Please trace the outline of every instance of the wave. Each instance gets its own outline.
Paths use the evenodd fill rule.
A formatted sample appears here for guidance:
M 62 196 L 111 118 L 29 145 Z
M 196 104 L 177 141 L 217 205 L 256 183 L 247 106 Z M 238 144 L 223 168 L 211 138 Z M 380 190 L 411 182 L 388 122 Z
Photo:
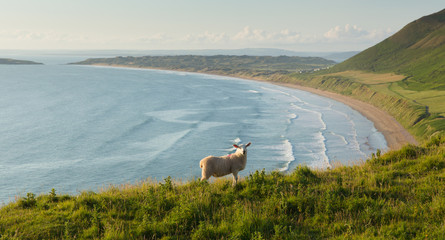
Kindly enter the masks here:
M 319 164 L 314 166 L 315 167 L 327 168 L 331 168 L 333 166 L 331 166 L 329 157 L 327 155 L 326 139 L 321 131 L 317 133 L 317 135 L 316 139 L 318 140 L 318 143 L 321 147 L 322 145 L 322 150 L 317 154 L 316 159 L 320 162 Z
M 188 134 L 189 134 L 191 130 L 187 128 L 187 130 L 161 135 L 144 142 L 136 142 L 131 144 L 133 147 L 142 148 L 146 150 L 147 151 L 147 155 L 152 159 L 171 148 Z
M 199 122 L 197 121 L 182 120 L 180 119 L 193 114 L 197 114 L 200 112 L 196 110 L 186 109 L 182 109 L 180 110 L 166 110 L 156 111 L 146 112 L 145 115 L 158 119 L 165 122 L 183 123 L 190 124 L 195 124 Z
M 288 96 L 296 100 L 301 103 L 308 104 L 308 103 L 302 100 L 296 96 L 291 94 L 287 92 L 276 89 L 269 88 L 265 87 L 260 87 L 263 89 L 268 91 L 280 93 L 284 95 Z
M 278 168 L 278 170 L 283 172 L 289 170 L 289 166 L 292 162 L 296 160 L 294 153 L 293 145 L 291 143 L 288 139 L 286 139 L 282 141 L 280 145 L 271 145 L 261 147 L 262 149 L 276 151 L 280 156 L 281 157 L 275 159 L 279 161 L 284 161 L 284 165 L 280 168 Z
M 349 143 L 343 135 L 336 133 L 332 131 L 329 131 L 328 133 L 339 138 L 343 141 L 345 145 L 348 145 Z
M 259 91 L 253 90 L 249 90 L 246 92 L 253 93 L 261 93 Z
M 293 147 L 289 140 L 287 139 L 283 141 L 283 154 L 287 161 L 283 167 L 278 169 L 280 171 L 287 171 L 289 170 L 289 166 L 291 162 L 295 161 L 295 157 L 293 153 Z

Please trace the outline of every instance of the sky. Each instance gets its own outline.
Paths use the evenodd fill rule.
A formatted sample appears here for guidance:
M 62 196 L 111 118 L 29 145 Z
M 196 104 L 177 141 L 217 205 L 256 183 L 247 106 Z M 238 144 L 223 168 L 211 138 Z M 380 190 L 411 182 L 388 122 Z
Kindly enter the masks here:
M 46 49 L 80 50 L 99 49 L 143 50 L 169 50 L 263 48 L 277 48 L 290 50 L 311 52 L 318 51 L 360 51 L 372 46 L 390 36 L 407 24 L 423 16 L 437 12 L 445 8 L 445 1 L 439 0 L 272 0 L 128 0 L 0 0 L 0 49 Z

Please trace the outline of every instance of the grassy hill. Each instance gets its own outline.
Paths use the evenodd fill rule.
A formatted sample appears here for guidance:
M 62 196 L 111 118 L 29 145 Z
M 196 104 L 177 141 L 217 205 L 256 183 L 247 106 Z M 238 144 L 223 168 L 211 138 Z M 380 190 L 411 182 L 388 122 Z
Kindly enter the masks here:
M 308 75 L 297 75 L 275 80 L 289 82 L 340 93 L 372 104 L 388 112 L 419 140 L 423 141 L 433 135 L 445 132 L 445 10 L 421 18 L 407 25 L 397 33 L 376 45 L 327 70 Z
M 32 62 L 34 61 L 19 60 L 6 58 L 0 58 L 0 64 L 13 65 L 32 65 L 36 64 L 39 65 L 43 63 Z
M 335 66 L 333 70 L 338 72 L 346 70 L 360 70 L 380 73 L 383 72 L 392 72 L 407 76 L 400 84 L 408 90 L 445 90 L 445 9 L 429 16 L 423 17 L 407 25 L 397 33 L 387 39 L 376 45 Z
M 289 174 L 284 175 L 278 172 L 267 173 L 260 171 L 252 173 L 233 188 L 230 179 L 220 179 L 214 183 L 201 182 L 196 179 L 185 183 L 177 183 L 168 178 L 159 183 L 147 181 L 134 185 L 112 186 L 98 193 L 84 192 L 76 196 L 60 195 L 53 189 L 49 194 L 37 196 L 31 193 L 0 209 L 0 239 L 194 239 L 445 239 L 445 138 L 436 137 L 422 146 L 406 146 L 400 150 L 373 157 L 360 166 L 342 167 L 324 171 L 312 170 L 306 167 L 299 167 Z
M 318 68 L 325 68 L 334 65 L 334 61 L 328 60 L 318 57 L 297 57 L 281 56 L 277 57 L 267 56 L 246 56 L 224 55 L 207 56 L 189 55 L 181 55 L 177 56 L 155 56 L 133 57 L 99 58 L 88 59 L 83 61 L 72 64 L 89 65 L 93 65 L 97 64 L 104 65 L 120 65 L 124 66 L 166 69 L 175 70 L 199 72 L 208 72 L 230 74 L 242 72 L 262 71 L 269 72 L 279 72 L 284 73 L 305 70 L 310 70 Z

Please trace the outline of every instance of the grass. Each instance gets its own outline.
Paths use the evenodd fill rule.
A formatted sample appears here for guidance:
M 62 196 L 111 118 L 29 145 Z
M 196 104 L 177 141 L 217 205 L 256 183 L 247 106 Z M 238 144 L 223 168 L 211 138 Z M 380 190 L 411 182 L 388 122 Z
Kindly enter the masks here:
M 317 57 L 297 57 L 281 56 L 277 57 L 267 56 L 241 56 L 221 55 L 209 56 L 187 55 L 180 55 L 176 56 L 155 56 L 133 57 L 94 58 L 72 64 L 88 65 L 93 64 L 118 65 L 122 65 L 134 67 L 144 67 L 199 72 L 212 72 L 217 73 L 220 71 L 235 73 L 245 71 L 258 71 L 273 72 L 288 71 L 293 72 L 303 70 L 308 70 L 318 68 L 325 68 L 334 65 L 334 61 L 324 59 Z
M 418 91 L 423 90 L 445 90 L 445 9 L 441 11 L 421 18 L 408 24 L 397 33 L 374 46 L 335 66 L 332 71 L 341 72 L 347 70 L 358 70 L 367 72 L 384 73 L 393 72 L 398 74 L 408 76 L 404 83 L 406 89 Z
M 392 73 L 376 73 L 354 70 L 340 72 L 323 74 L 322 76 L 337 77 L 351 80 L 363 84 L 376 91 L 392 96 L 398 97 L 412 101 L 414 103 L 420 104 L 424 106 L 428 106 L 430 112 L 441 114 L 445 113 L 445 90 L 415 90 L 408 88 L 404 81 L 408 78 L 403 75 L 399 75 Z
M 257 171 L 244 178 L 235 188 L 231 187 L 231 181 L 227 179 L 218 180 L 211 184 L 194 180 L 179 184 L 168 177 L 161 183 L 147 181 L 134 185 L 113 186 L 98 193 L 84 192 L 76 196 L 60 195 L 54 190 L 45 195 L 36 196 L 31 193 L 15 202 L 2 207 L 0 211 L 0 239 L 342 239 L 346 238 L 401 239 L 445 239 L 445 138 L 437 136 L 422 146 L 406 146 L 400 150 L 376 155 L 359 166 L 337 168 L 325 171 L 312 170 L 307 167 L 299 167 L 289 174 L 274 172 Z
M 347 70 L 349 71 L 337 72 L 338 73 L 325 74 L 328 76 L 341 76 L 346 77 L 353 80 L 361 83 L 366 84 L 372 85 L 377 84 L 387 83 L 400 81 L 406 78 L 406 76 L 392 73 L 374 73 L 355 70 Z

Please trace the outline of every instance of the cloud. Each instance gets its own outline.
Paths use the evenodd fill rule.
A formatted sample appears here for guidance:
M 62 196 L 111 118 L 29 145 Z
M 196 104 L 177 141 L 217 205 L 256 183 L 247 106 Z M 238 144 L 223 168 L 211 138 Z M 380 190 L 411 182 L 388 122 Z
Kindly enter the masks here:
M 117 40 L 120 41 L 125 41 L 138 42 L 150 44 L 154 44 L 171 41 L 167 34 L 163 33 L 157 33 L 155 34 L 142 36 L 135 39 L 126 39 L 128 40 L 123 39 Z
M 385 30 L 365 30 L 360 27 L 356 25 L 346 24 L 344 27 L 336 26 L 323 34 L 324 39 L 330 41 L 346 41 L 350 42 L 357 41 L 379 41 L 384 39 L 384 38 L 389 36 L 393 32 L 389 29 Z
M 362 49 L 378 42 L 389 36 L 392 32 L 390 29 L 386 30 L 367 30 L 352 24 L 347 24 L 344 26 L 336 26 L 323 33 L 317 34 L 307 34 L 289 29 L 283 29 L 275 31 L 269 31 L 262 29 L 246 26 L 239 30 L 231 33 L 206 31 L 199 33 L 191 33 L 184 35 L 174 35 L 170 33 L 159 33 L 132 35 L 125 34 L 112 36 L 107 36 L 94 33 L 90 34 L 74 34 L 52 31 L 7 30 L 0 31 L 0 45 L 7 48 L 91 48 L 104 49 L 109 48 L 120 49 L 181 49 L 224 48 L 266 47 L 308 50 L 323 49 L 337 49 L 336 46 L 342 45 L 344 49 Z
M 74 42 L 83 41 L 87 42 L 91 40 L 84 36 L 64 33 L 60 33 L 52 31 L 44 31 L 40 32 L 25 30 L 16 30 L 12 31 L 1 31 L 0 36 L 1 40 L 6 41 L 15 41 L 27 43 L 32 42 L 44 42 L 48 43 L 61 42 Z
M 182 38 L 181 40 L 188 42 L 195 43 L 223 43 L 228 41 L 229 40 L 229 36 L 225 33 L 211 33 L 207 31 L 203 32 L 205 33 L 197 34 L 189 34 Z
M 249 41 L 259 43 L 293 43 L 298 42 L 302 40 L 302 35 L 297 32 L 286 29 L 276 32 L 268 32 L 264 30 L 260 29 L 252 29 L 247 25 L 243 30 L 235 34 L 231 39 L 233 41 Z

